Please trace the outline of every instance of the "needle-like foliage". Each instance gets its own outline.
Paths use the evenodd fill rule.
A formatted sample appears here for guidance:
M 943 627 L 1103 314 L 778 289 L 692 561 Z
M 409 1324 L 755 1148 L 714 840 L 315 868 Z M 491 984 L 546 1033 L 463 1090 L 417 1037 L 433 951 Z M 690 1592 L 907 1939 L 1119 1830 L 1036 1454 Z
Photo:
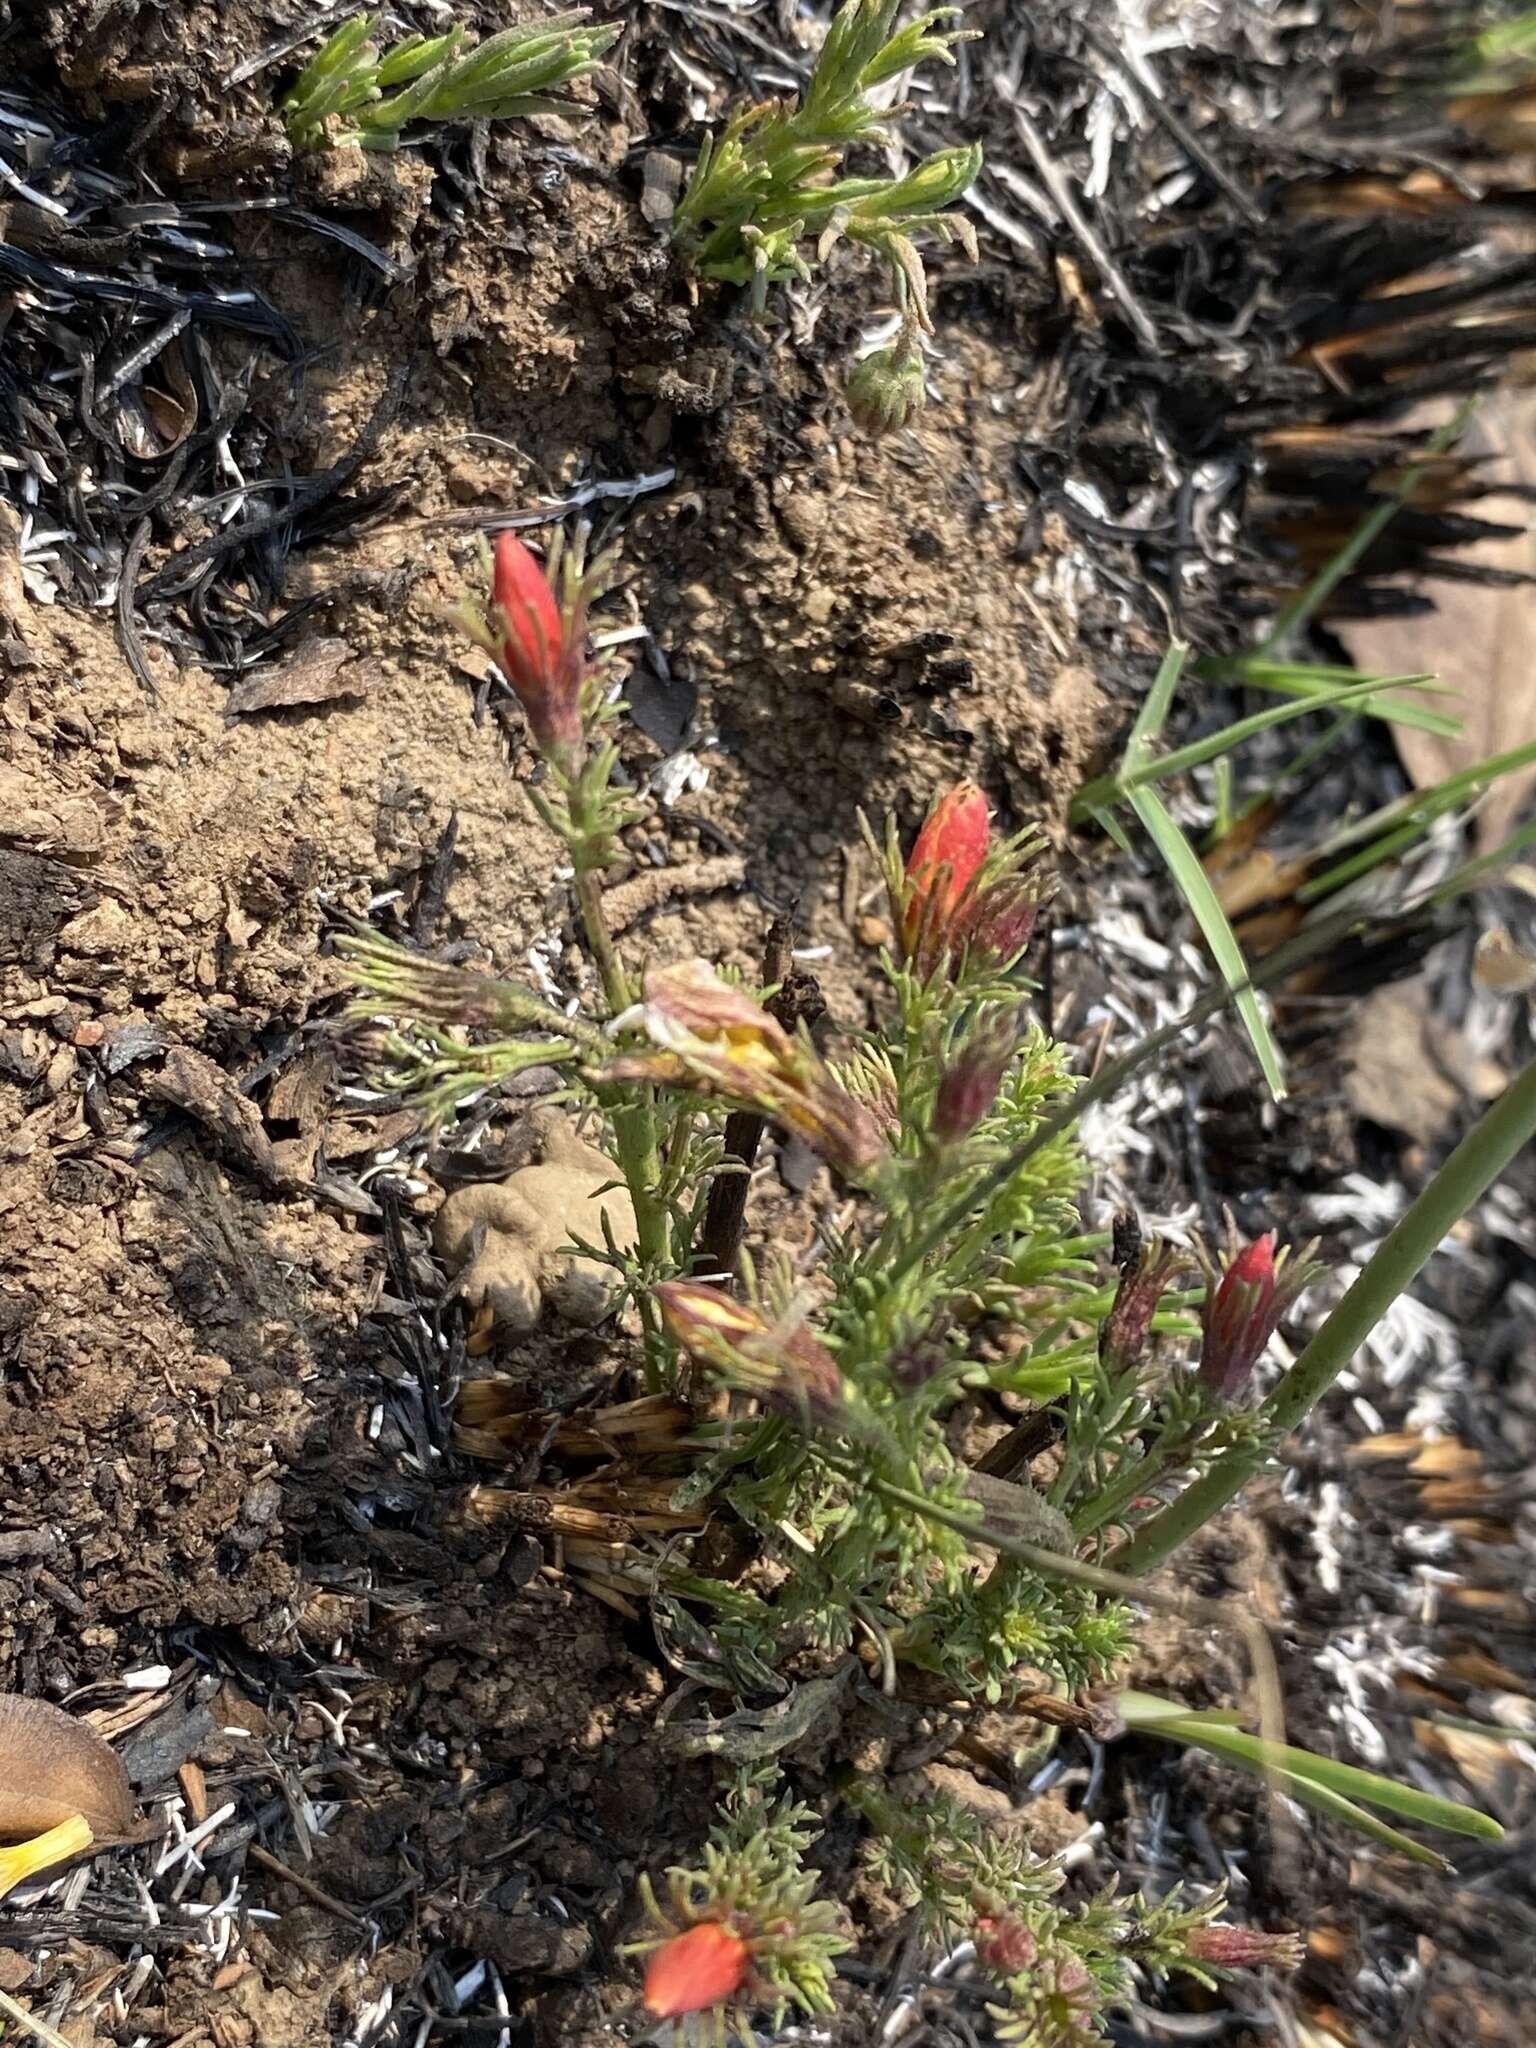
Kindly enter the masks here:
M 291 143 L 300 153 L 353 142 L 372 150 L 393 150 L 408 123 L 499 119 L 568 109 L 571 103 L 555 96 L 560 88 L 592 72 L 620 33 L 617 27 L 591 25 L 586 10 L 574 10 L 472 42 L 459 25 L 436 37 L 410 36 L 384 52 L 371 39 L 378 17 L 359 13 L 341 25 L 308 64 L 281 104 Z
M 704 277 L 751 287 L 754 307 L 761 312 L 770 286 L 809 278 L 842 239 L 869 249 L 886 265 L 903 321 L 901 343 L 867 362 L 849 392 L 856 411 L 874 428 L 898 424 L 923 398 L 917 335 L 933 331 L 918 237 L 960 243 L 975 260 L 974 234 L 964 216 L 947 210 L 974 182 L 983 161 L 979 144 L 937 150 L 902 176 L 844 176 L 845 159 L 860 145 L 882 144 L 894 109 L 870 97 L 888 82 L 930 61 L 953 63 L 953 45 L 971 33 L 947 26 L 961 10 L 942 6 L 897 29 L 901 0 L 848 0 L 834 18 L 801 99 L 763 102 L 737 111 L 720 134 L 706 136 L 674 218 L 674 230 L 692 266 Z

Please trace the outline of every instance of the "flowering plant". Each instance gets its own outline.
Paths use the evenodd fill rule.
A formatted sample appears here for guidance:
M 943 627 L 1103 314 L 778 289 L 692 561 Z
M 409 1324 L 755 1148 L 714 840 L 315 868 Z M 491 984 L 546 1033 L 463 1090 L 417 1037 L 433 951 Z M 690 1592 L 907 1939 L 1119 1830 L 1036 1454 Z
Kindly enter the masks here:
M 894 1698 L 929 1687 L 959 1712 L 994 1704 L 1106 1733 L 1115 1717 L 1102 1692 L 1132 1646 L 1133 1599 L 1155 1600 L 1120 1569 L 1214 1473 L 1261 1464 L 1276 1440 L 1275 1405 L 1241 1399 L 1261 1350 L 1319 1269 L 1259 1238 L 1188 1289 L 1189 1257 L 1122 1220 L 1112 1236 L 1084 1230 L 1067 1055 L 1032 1018 L 1020 968 L 1050 884 L 1037 834 L 996 835 L 982 791 L 966 782 L 936 800 L 905 855 L 894 822 L 874 845 L 892 904 L 888 1023 L 838 1046 L 812 1036 L 777 985 L 759 996 L 699 959 L 651 964 L 638 984 L 605 922 L 602 871 L 631 813 L 614 784 L 616 695 L 589 633 L 610 564 L 558 543 L 544 563 L 504 536 L 486 600 L 459 613 L 521 707 L 544 774 L 534 802 L 566 848 L 593 975 L 569 1005 L 364 933 L 343 940 L 398 1080 L 440 1114 L 457 1091 L 483 1092 L 540 1063 L 586 1108 L 633 1208 L 634 1235 L 572 1246 L 616 1275 L 611 1340 L 644 1391 L 571 1419 L 571 1442 L 612 1454 L 597 1482 L 625 1512 L 626 1540 L 584 1545 L 579 1514 L 564 1539 L 566 1570 L 627 1609 L 647 1602 L 671 1662 L 727 1711 L 667 1729 L 668 1743 L 734 1769 L 701 1866 L 669 1872 L 664 1907 L 647 1885 L 645 2002 L 655 2019 L 831 2009 L 831 1962 L 847 1940 L 807 1861 L 812 1810 L 769 1794 L 775 1759 L 812 1734 L 831 1736 L 851 1687 Z M 1056 2048 L 1097 2040 L 1137 1975 L 1294 1962 L 1294 1941 L 1214 1924 L 1222 1902 L 1114 1896 L 1064 1904 L 1062 1873 L 931 1796 L 915 1811 L 865 1777 L 841 1785 L 889 1884 L 914 1899 L 934 1936 L 973 1939 L 1006 2038 Z M 847 1197 L 808 1269 L 765 1247 L 713 1228 L 717 1190 L 741 1182 L 767 1125 L 811 1149 Z M 1156 1706 L 1151 1733 L 1271 1763 L 1281 1747 Z M 512 1441 L 525 1420 L 534 1459 L 550 1446 L 547 1415 L 520 1415 L 509 1379 L 479 1385 L 509 1436 L 472 1433 L 472 1448 Z M 1418 1815 L 1454 1827 L 1479 1820 L 1440 1801 Z M 729 1544 L 695 1536 L 706 1516 Z

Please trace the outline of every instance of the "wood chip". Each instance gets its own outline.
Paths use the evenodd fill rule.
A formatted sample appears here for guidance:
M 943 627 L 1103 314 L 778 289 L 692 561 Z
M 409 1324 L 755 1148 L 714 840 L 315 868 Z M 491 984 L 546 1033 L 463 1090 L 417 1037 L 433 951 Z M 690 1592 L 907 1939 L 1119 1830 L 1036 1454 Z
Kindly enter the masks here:
M 199 1824 L 206 1819 L 210 1810 L 208 1802 L 205 1773 L 197 1763 L 189 1760 L 181 1765 L 176 1775 L 194 1825 Z
M 354 657 L 348 642 L 338 638 L 321 638 L 304 644 L 284 663 L 259 669 L 238 679 L 228 692 L 227 707 L 231 714 L 244 715 L 263 710 L 308 706 L 365 696 L 369 686 L 366 664 Z
M 206 1056 L 186 1046 L 170 1046 L 158 1071 L 145 1077 L 145 1093 L 184 1111 L 205 1128 L 231 1162 L 271 1188 L 283 1185 L 284 1177 L 255 1104 L 241 1094 L 229 1076 Z

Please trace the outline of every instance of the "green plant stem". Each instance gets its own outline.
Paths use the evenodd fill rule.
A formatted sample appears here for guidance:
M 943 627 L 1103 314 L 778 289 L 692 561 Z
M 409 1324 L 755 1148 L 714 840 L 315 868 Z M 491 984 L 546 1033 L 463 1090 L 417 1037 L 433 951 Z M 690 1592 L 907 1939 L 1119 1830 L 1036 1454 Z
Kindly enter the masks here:
M 1457 1222 L 1476 1203 L 1536 1131 L 1536 1064 L 1533 1060 L 1480 1119 L 1378 1247 L 1376 1253 L 1286 1375 L 1265 1407 L 1264 1420 L 1272 1430 L 1287 1433 L 1294 1429 L 1329 1388 L 1394 1301 L 1408 1287 Z M 1159 1565 L 1235 1498 L 1261 1461 L 1247 1450 L 1227 1454 L 1183 1491 L 1112 1556 L 1109 1568 L 1133 1578 Z
M 618 1162 L 634 1208 L 638 1257 L 648 1282 L 670 1273 L 670 1216 L 661 1190 L 662 1172 L 654 1091 L 648 1087 L 633 1091 L 633 1099 L 612 1102 L 608 1108 Z M 572 815 L 578 908 L 611 1016 L 618 1017 L 631 1007 L 633 997 L 629 980 L 605 920 L 597 872 L 581 864 L 584 817 L 573 802 Z M 657 1313 L 649 1283 L 638 1289 L 637 1303 L 644 1331 L 646 1385 L 649 1393 L 662 1392 L 668 1347 Z
M 890 1502 L 955 1531 L 972 1542 L 1012 1558 L 1045 1577 L 1063 1579 L 1101 1593 L 1129 1599 L 1198 1621 L 1233 1628 L 1242 1636 L 1248 1648 L 1259 1699 L 1261 1727 L 1266 1741 L 1283 1741 L 1283 1700 L 1274 1655 L 1264 1623 L 1241 1602 L 1216 1602 L 1182 1591 L 1150 1590 L 1112 1566 L 1093 1565 L 1042 1546 L 1028 1543 L 870 1472 L 867 1467 L 822 1446 L 819 1456 L 859 1486 L 872 1488 Z
M 610 1014 L 617 1018 L 632 1006 L 635 996 L 605 920 L 598 877 L 594 871 L 584 870 L 577 873 L 575 889 L 584 932 L 595 962 Z
M 1140 1493 L 1145 1492 L 1168 1467 L 1172 1446 L 1165 1448 L 1160 1441 L 1154 1443 L 1138 1461 L 1115 1478 L 1071 1519 L 1079 1537 L 1087 1537 L 1115 1521 L 1124 1507 Z

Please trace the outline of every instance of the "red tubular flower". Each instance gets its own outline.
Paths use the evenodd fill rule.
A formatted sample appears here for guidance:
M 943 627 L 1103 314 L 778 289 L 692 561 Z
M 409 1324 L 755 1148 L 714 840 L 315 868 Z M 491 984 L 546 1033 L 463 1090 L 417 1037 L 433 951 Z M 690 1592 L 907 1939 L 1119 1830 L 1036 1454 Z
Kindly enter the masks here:
M 1299 1967 L 1304 1957 L 1304 1945 L 1300 1936 L 1292 1933 L 1273 1933 L 1254 1928 L 1221 1923 L 1193 1928 L 1187 1938 L 1188 1952 L 1192 1959 L 1210 1964 L 1219 1969 L 1270 1967 L 1289 1969 Z
M 601 1071 L 602 1080 L 654 1082 L 725 1097 L 753 1109 L 799 1137 L 853 1184 L 866 1185 L 890 1154 L 872 1111 L 839 1081 L 803 1033 L 792 1034 L 749 996 L 724 981 L 707 962 L 696 960 L 646 970 L 643 1004 L 635 1016 L 658 1051 L 622 1055 Z
M 579 756 L 582 745 L 581 695 L 585 675 L 584 626 L 580 618 L 564 615 L 541 564 L 513 532 L 500 535 L 495 551 L 493 585 L 493 626 L 498 636 L 497 659 L 525 714 L 536 746 L 549 758 L 567 769 Z
M 722 2004 L 740 1992 L 750 1973 L 750 1952 L 746 1943 L 722 1922 L 704 1921 L 664 1942 L 650 1957 L 645 1976 L 644 2001 L 647 2011 L 657 2018 L 670 2019 Z
M 1198 1373 L 1211 1393 L 1223 1403 L 1240 1396 L 1271 1337 L 1296 1300 L 1322 1269 L 1305 1256 L 1291 1262 L 1284 1250 L 1276 1258 L 1274 1233 L 1268 1233 L 1233 1254 L 1219 1277 L 1208 1268 L 1206 1300 L 1202 1310 L 1203 1340 Z
M 986 798 L 976 784 L 966 781 L 946 793 L 930 809 L 905 867 L 909 891 L 901 922 L 904 950 L 911 959 L 926 934 L 939 939 L 986 857 L 990 838 L 990 822 Z

